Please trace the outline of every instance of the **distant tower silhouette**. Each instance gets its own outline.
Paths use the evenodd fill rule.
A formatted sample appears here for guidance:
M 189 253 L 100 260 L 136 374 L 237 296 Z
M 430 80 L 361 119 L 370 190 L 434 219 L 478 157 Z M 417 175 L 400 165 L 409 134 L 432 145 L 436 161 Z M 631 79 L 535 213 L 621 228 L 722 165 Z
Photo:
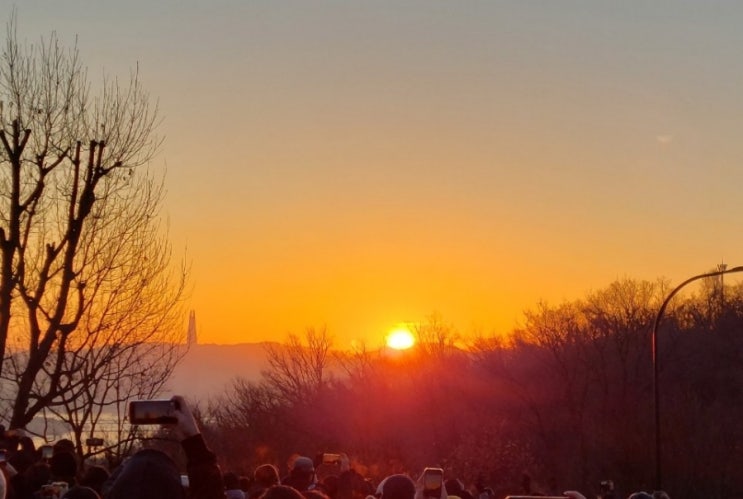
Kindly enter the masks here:
M 195 311 L 192 310 L 189 315 L 189 319 L 187 333 L 187 342 L 188 346 L 197 344 L 197 337 L 196 320 Z
M 720 274 L 718 277 L 720 281 L 716 284 L 719 286 L 717 296 L 720 305 L 724 305 L 724 275 Z M 722 272 L 726 271 L 728 265 L 724 263 L 717 264 L 717 271 Z

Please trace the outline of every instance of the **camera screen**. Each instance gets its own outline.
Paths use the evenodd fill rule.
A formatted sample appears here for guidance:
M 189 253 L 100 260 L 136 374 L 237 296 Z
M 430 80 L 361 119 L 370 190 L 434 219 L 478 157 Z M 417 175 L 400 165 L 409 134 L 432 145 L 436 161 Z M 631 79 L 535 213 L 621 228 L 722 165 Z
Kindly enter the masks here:
M 443 479 L 443 470 L 433 468 L 429 468 L 424 471 L 423 481 L 423 485 L 424 489 L 429 490 L 433 490 L 440 489 L 442 485 Z
M 340 455 L 338 454 L 324 453 L 322 457 L 322 463 L 325 464 L 337 464 L 340 460 Z
M 175 407 L 171 400 L 143 400 L 139 401 L 131 401 L 129 407 L 130 424 L 172 424 L 178 422 L 174 414 Z

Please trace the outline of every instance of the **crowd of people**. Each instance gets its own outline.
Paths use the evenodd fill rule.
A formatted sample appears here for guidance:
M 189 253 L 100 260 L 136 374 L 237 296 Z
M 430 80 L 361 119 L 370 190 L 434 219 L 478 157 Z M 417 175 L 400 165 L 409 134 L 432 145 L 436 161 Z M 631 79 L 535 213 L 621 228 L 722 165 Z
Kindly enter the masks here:
M 376 484 L 353 470 L 345 454 L 322 455 L 315 459 L 298 455 L 290 461 L 288 474 L 282 477 L 277 467 L 272 464 L 259 465 L 249 477 L 229 472 L 223 473 L 217 463 L 216 455 L 208 448 L 190 408 L 182 397 L 176 395 L 173 400 L 174 428 L 186 457 L 186 473 L 182 474 L 171 457 L 162 451 L 148 448 L 140 450 L 111 471 L 100 465 L 81 465 L 73 443 L 67 438 L 37 449 L 32 439 L 21 432 L 4 431 L 0 446 L 0 499 L 495 499 L 492 488 L 481 486 L 470 490 L 459 480 L 452 478 L 445 480 L 443 470 L 429 467 L 416 479 L 404 474 L 392 474 Z M 634 492 L 627 499 L 670 499 L 664 492 Z M 550 498 L 531 489 L 526 483 L 524 491 L 509 497 L 514 499 L 539 496 Z M 578 491 L 566 491 L 556 498 L 587 499 Z M 619 499 L 605 495 L 599 499 Z

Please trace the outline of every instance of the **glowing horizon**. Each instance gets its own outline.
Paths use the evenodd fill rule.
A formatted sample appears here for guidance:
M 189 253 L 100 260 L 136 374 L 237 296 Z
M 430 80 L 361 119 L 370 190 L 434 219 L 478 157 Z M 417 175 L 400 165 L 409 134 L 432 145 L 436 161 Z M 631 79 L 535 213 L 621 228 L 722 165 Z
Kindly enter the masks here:
M 196 311 L 200 343 L 276 341 L 309 328 L 326 327 L 341 349 L 360 341 L 374 348 L 383 346 L 389 325 L 401 320 L 422 321 L 435 312 L 462 333 L 503 334 L 520 325 L 524 311 L 543 301 L 554 304 L 582 297 L 621 278 L 678 282 L 722 263 L 743 264 L 743 233 L 736 230 L 741 209 L 743 103 L 737 84 L 743 77 L 743 61 L 733 50 L 743 43 L 743 4 L 699 7 L 692 3 L 668 4 L 587 4 L 571 0 L 561 3 L 412 1 L 396 5 L 382 2 L 246 3 L 215 0 L 207 10 L 197 2 L 153 6 L 140 0 L 92 5 L 70 2 L 19 6 L 18 36 L 31 41 L 56 30 L 65 46 L 77 42 L 89 74 L 125 76 L 137 65 L 145 87 L 162 109 L 164 145 L 150 168 L 167 171 L 164 212 L 176 256 L 192 262 L 192 296 L 183 308 Z M 206 30 L 215 36 L 193 36 Z

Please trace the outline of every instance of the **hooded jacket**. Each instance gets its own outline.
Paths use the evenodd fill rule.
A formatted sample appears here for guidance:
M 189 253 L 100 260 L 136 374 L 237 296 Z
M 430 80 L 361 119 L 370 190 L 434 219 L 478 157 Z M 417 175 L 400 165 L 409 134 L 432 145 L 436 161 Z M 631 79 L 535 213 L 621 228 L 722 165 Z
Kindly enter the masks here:
M 173 460 L 163 452 L 152 449 L 143 449 L 125 461 L 111 476 L 108 487 L 104 487 L 104 498 L 109 499 L 182 499 L 186 497 L 181 483 L 180 474 Z M 225 497 L 221 471 L 216 463 L 216 457 L 207 447 L 202 437 L 199 433 L 182 441 L 187 460 L 187 469 L 189 481 L 189 499 L 221 499 Z

